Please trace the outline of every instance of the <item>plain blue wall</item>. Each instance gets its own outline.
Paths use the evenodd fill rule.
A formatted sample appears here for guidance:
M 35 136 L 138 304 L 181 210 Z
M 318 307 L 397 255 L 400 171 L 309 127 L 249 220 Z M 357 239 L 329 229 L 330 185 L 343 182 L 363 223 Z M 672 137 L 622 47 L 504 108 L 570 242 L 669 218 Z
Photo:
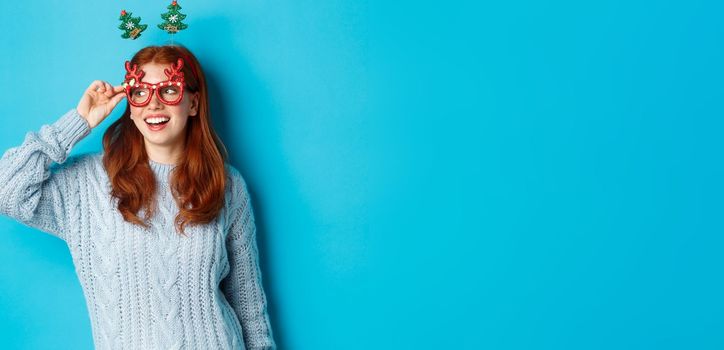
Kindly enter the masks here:
M 215 123 L 231 152 L 231 162 L 245 174 L 255 202 L 264 279 L 279 349 L 724 349 L 723 223 L 722 104 L 724 93 L 722 6 L 719 1 L 547 1 L 467 2 L 331 0 L 271 1 L 181 1 L 190 28 L 176 37 L 198 55 L 209 77 Z M 85 87 L 94 79 L 122 81 L 124 60 L 143 45 L 163 43 L 168 36 L 154 27 L 168 2 L 128 1 L 0 1 L 0 105 L 3 109 L 0 146 L 3 150 L 22 143 L 25 133 L 53 121 L 76 104 Z M 4 217 L 0 219 L 0 345 L 6 349 L 93 348 L 85 302 L 65 243 Z M 121 40 L 117 17 L 122 7 L 143 18 L 150 27 L 138 41 Z M 76 147 L 73 154 L 99 150 L 103 131 L 120 113 L 120 108 Z

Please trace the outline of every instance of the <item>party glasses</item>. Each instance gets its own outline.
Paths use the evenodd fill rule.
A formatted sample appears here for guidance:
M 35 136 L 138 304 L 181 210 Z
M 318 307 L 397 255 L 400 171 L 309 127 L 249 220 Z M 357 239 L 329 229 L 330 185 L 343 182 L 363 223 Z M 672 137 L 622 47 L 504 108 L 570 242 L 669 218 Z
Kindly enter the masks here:
M 168 79 L 158 83 L 152 84 L 141 82 L 145 71 L 139 70 L 136 63 L 131 67 L 129 60 L 125 62 L 126 71 L 125 80 L 123 84 L 128 101 L 132 106 L 141 107 L 148 105 L 154 93 L 161 102 L 167 105 L 176 105 L 181 102 L 186 85 L 183 71 L 184 62 L 180 57 L 175 65 L 173 63 L 170 69 L 163 69 Z

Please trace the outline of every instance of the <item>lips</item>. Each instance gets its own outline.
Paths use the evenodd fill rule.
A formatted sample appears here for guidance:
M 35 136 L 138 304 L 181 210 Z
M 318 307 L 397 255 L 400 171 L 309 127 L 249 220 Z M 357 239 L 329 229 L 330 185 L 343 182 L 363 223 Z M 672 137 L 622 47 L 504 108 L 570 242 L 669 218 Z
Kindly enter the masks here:
M 150 115 L 145 118 L 144 119 L 145 122 L 150 125 L 161 125 L 166 123 L 171 119 L 167 116 L 162 114 L 153 114 L 155 115 Z
M 170 120 L 169 116 L 162 114 L 153 114 L 144 118 L 145 123 L 150 131 L 160 131 L 164 129 L 167 124 Z

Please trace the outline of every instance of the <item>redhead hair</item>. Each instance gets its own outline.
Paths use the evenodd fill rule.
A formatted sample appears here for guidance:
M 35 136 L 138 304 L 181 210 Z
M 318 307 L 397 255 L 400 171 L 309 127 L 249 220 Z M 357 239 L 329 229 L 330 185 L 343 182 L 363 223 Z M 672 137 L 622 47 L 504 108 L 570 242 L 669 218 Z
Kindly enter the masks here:
M 138 64 L 139 67 L 147 63 L 170 64 L 176 63 L 178 58 L 184 58 L 183 70 L 188 90 L 199 94 L 198 111 L 196 116 L 187 118 L 185 152 L 171 175 L 170 184 L 171 191 L 180 210 L 174 221 L 177 232 L 184 234 L 185 225 L 209 223 L 218 216 L 223 207 L 226 182 L 225 162 L 228 157 L 227 150 L 211 125 L 211 118 L 209 113 L 206 81 L 200 65 L 195 56 L 186 47 L 175 45 L 145 47 L 136 53 L 131 60 L 131 65 Z M 153 216 L 156 210 L 156 181 L 153 171 L 150 167 L 144 144 L 143 136 L 130 117 L 130 106 L 127 106 L 123 115 L 110 126 L 103 135 L 103 163 L 112 187 L 111 195 L 118 199 L 118 208 L 125 221 L 149 228 L 148 220 Z M 138 215 L 142 207 L 145 211 L 143 221 Z

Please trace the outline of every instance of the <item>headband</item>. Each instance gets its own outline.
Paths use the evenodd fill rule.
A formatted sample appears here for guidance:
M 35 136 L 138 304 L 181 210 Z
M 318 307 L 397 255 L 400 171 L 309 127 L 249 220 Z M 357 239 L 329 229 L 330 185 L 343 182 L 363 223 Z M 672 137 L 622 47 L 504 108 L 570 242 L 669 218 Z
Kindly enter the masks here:
M 183 8 L 174 0 L 167 7 L 168 11 L 160 15 L 164 21 L 156 26 L 170 34 L 173 42 L 173 35 L 179 31 L 186 29 L 188 25 L 182 22 L 186 18 L 186 14 L 179 12 Z M 125 32 L 120 36 L 123 38 L 134 40 L 141 36 L 141 34 L 148 26 L 140 23 L 141 17 L 132 17 L 132 13 L 122 10 L 119 20 L 123 23 L 118 27 Z M 199 76 L 194 61 L 185 51 L 177 50 L 190 69 L 197 82 L 199 81 Z

